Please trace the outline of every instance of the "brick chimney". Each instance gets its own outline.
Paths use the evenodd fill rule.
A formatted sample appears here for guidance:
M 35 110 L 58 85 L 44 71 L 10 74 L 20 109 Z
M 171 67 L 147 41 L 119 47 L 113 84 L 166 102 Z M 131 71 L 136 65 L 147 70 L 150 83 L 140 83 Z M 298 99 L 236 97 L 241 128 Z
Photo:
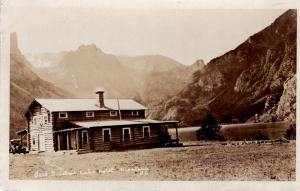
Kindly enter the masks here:
M 96 90 L 96 94 L 98 94 L 99 104 L 100 108 L 104 108 L 104 90 L 101 88 L 97 88 Z

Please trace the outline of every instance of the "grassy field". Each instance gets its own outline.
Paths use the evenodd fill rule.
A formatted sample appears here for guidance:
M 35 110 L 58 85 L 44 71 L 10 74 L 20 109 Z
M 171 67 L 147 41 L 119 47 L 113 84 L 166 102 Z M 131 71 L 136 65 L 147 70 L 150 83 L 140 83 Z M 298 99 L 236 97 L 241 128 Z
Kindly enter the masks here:
M 47 179 L 70 180 L 255 180 L 260 181 L 265 180 L 269 181 L 284 180 L 295 180 L 296 154 L 295 147 L 295 141 L 288 143 L 276 144 L 272 145 L 262 144 L 252 144 L 235 146 L 231 145 L 223 145 L 217 142 L 192 142 L 186 143 L 191 146 L 168 148 L 158 148 L 142 150 L 135 150 L 119 152 L 109 152 L 91 153 L 79 155 L 75 153 L 46 153 L 23 155 L 10 155 L 10 179 Z

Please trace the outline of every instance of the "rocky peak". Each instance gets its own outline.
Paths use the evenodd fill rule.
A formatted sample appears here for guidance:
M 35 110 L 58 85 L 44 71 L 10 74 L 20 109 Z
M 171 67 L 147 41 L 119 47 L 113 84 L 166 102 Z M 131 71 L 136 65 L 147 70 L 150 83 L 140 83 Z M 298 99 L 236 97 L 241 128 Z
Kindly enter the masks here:
M 10 34 L 10 54 L 22 55 L 21 54 L 21 53 L 18 47 L 18 39 L 17 34 L 18 33 L 14 32 Z
M 200 70 L 203 68 L 204 68 L 205 64 L 203 60 L 201 59 L 196 60 L 190 67 L 193 68 L 191 69 L 195 71 Z
M 103 51 L 94 44 L 92 44 L 94 43 L 90 44 L 84 45 L 86 44 L 81 45 L 78 47 L 78 51 L 83 52 L 87 52 L 85 51 L 92 52 L 99 52 L 103 53 Z

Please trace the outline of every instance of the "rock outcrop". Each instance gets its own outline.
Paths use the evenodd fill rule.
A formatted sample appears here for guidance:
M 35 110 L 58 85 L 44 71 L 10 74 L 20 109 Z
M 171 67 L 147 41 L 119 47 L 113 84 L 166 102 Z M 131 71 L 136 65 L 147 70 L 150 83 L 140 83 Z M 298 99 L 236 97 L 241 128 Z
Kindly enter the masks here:
M 17 38 L 17 34 L 12 32 L 11 36 L 10 65 L 10 125 L 10 138 L 16 138 L 16 131 L 27 128 L 26 120 L 23 116 L 26 109 L 33 99 L 37 97 L 71 97 L 72 94 L 57 87 L 53 84 L 44 80 L 43 80 L 34 73 L 31 66 L 23 55 L 18 47 Z
M 293 119 L 295 114 L 294 101 L 293 93 L 296 89 L 293 85 L 293 77 L 296 72 L 296 58 L 297 10 L 288 10 L 265 29 L 250 37 L 243 43 L 233 50 L 223 55 L 212 60 L 201 70 L 195 72 L 189 84 L 177 95 L 171 99 L 164 102 L 161 107 L 161 111 L 151 115 L 153 117 L 167 119 L 183 120 L 192 125 L 198 124 L 207 112 L 213 113 L 219 121 L 226 122 L 231 122 L 233 118 L 242 121 L 246 121 L 256 114 L 262 115 L 267 114 L 275 116 L 275 120 L 288 119 Z
M 296 75 L 294 75 L 294 76 L 288 79 L 287 80 L 284 84 L 284 88 L 282 96 L 281 96 L 276 110 L 276 114 L 280 120 L 288 120 L 295 121 L 296 119 Z

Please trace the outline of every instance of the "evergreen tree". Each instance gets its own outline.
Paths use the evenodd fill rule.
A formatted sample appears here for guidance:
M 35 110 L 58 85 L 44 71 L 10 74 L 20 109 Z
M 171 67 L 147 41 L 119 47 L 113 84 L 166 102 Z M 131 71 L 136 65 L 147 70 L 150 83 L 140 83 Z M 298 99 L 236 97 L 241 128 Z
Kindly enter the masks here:
M 224 138 L 218 134 L 219 131 L 221 127 L 218 123 L 214 116 L 212 114 L 208 114 L 204 120 L 203 120 L 201 125 L 201 129 L 198 130 L 197 133 L 198 140 L 224 140 Z

